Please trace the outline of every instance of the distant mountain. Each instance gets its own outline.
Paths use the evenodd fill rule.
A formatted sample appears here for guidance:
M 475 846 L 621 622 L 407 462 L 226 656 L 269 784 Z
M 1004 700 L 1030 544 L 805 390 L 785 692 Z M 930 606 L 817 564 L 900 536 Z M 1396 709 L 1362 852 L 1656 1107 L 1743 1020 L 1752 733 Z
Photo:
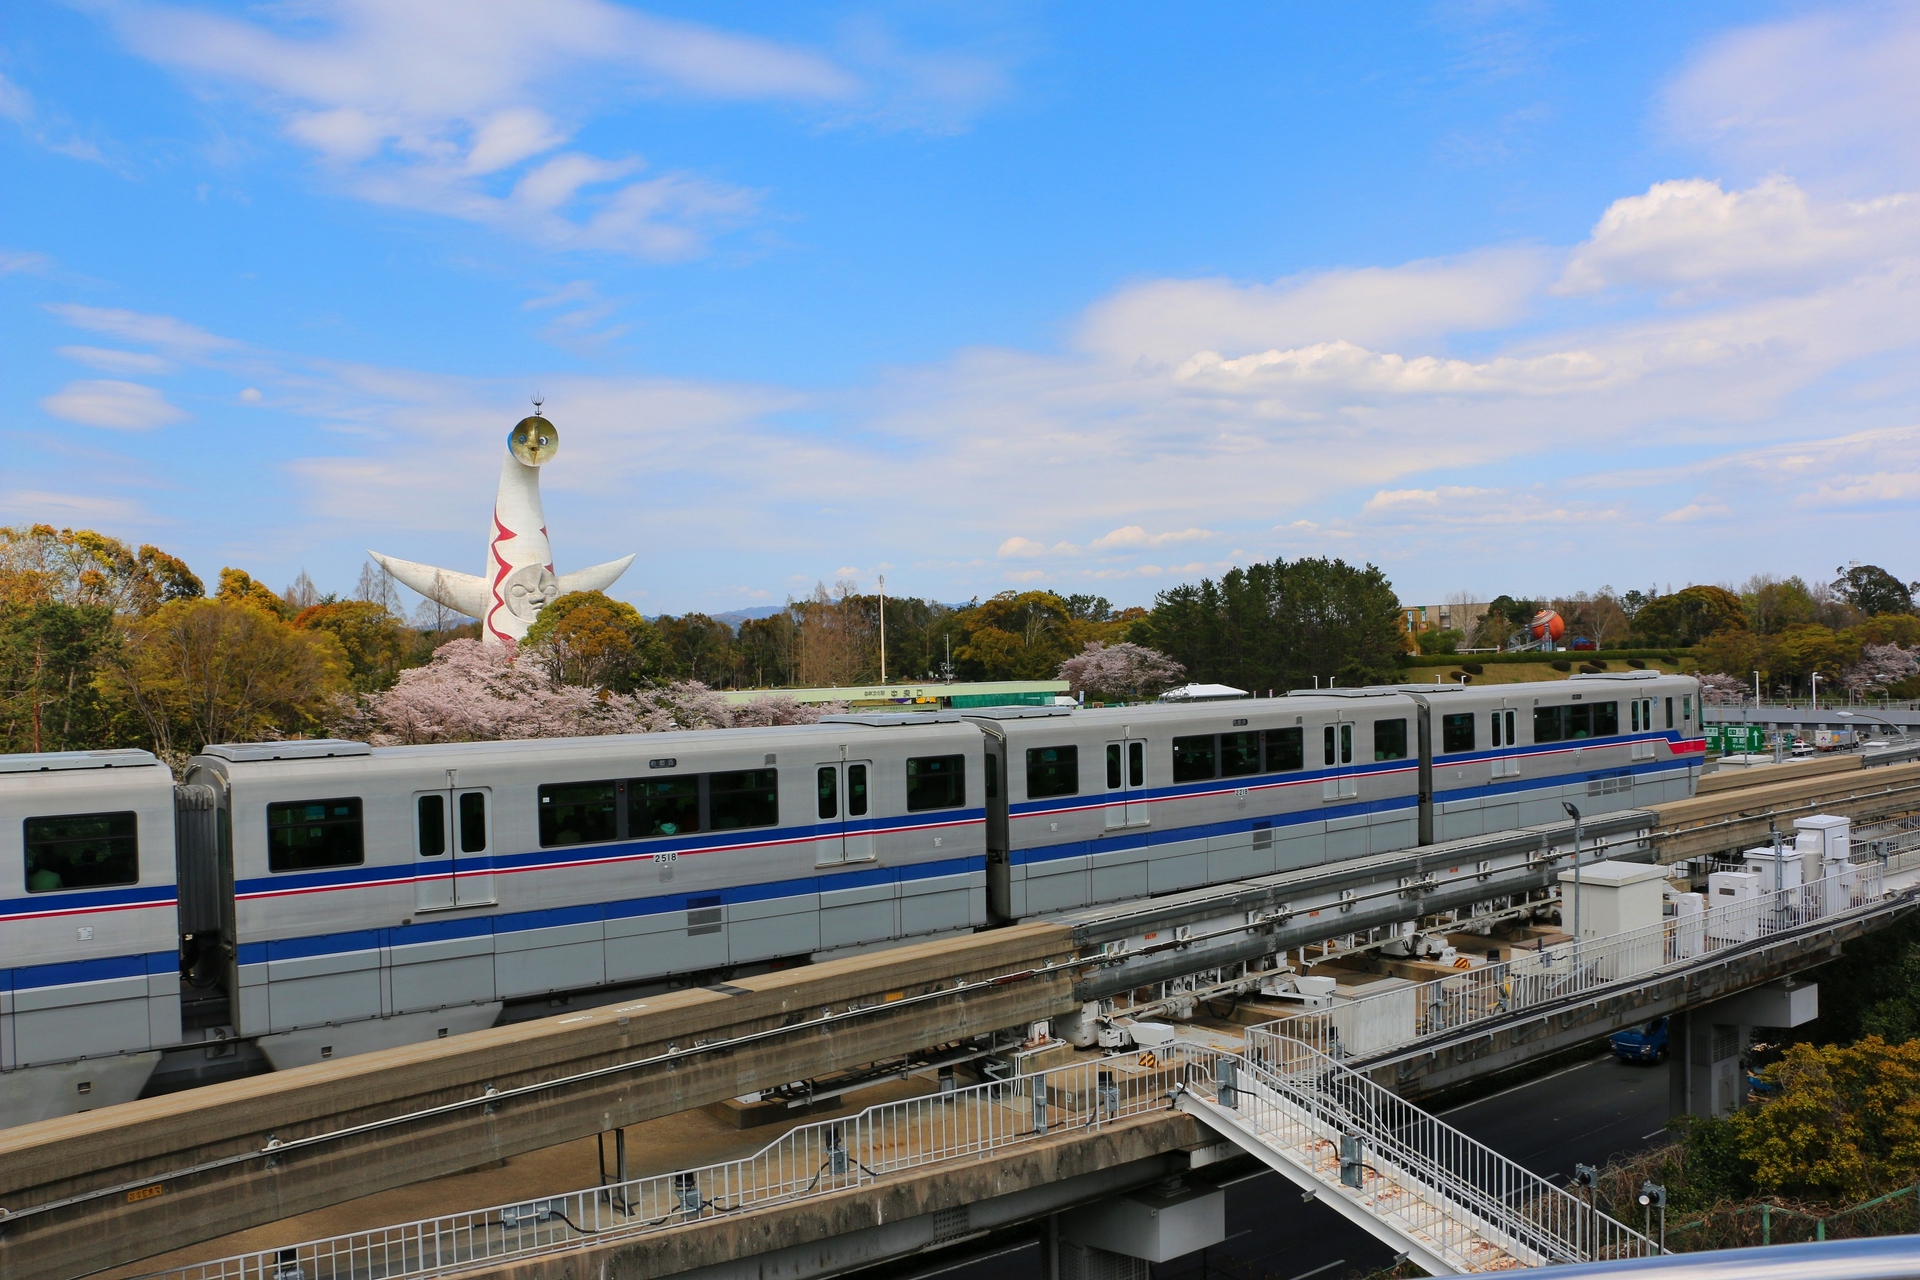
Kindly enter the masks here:
M 747 621 L 760 619 L 786 612 L 786 605 L 777 605 L 730 611 L 709 615 L 716 620 L 724 623 L 737 630 L 741 624 Z

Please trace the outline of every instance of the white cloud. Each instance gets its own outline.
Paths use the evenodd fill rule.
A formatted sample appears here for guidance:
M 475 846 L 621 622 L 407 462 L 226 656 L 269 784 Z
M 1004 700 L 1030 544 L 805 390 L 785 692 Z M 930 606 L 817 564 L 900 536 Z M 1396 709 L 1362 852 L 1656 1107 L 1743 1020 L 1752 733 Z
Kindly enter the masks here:
M 52 267 L 52 260 L 45 255 L 31 252 L 18 252 L 0 251 L 0 276 L 20 272 L 42 273 Z
M 1692 523 L 1704 520 L 1723 518 L 1731 514 L 1729 508 L 1723 503 L 1716 501 L 1697 501 L 1667 512 L 1658 517 L 1661 523 Z
M 115 380 L 90 380 L 70 383 L 60 391 L 41 400 L 42 407 L 53 416 L 79 424 L 124 430 L 148 430 L 181 420 L 186 414 L 169 403 L 158 390 L 144 385 Z
M 1089 545 L 1089 550 L 1102 551 L 1154 547 L 1185 541 L 1201 540 L 1219 536 L 1216 532 L 1196 527 L 1150 535 L 1142 526 L 1130 525 L 1112 531 L 1092 541 Z
M 1799 288 L 1830 282 L 1834 274 L 1920 248 L 1920 199 L 1902 194 L 1864 202 L 1814 201 L 1791 179 L 1774 175 L 1746 190 L 1724 191 L 1717 182 L 1695 179 L 1655 183 L 1645 195 L 1616 200 L 1597 223 L 1588 241 L 1574 251 L 1559 285 L 1566 292 L 1585 292 L 1622 284 L 1648 285 L 1698 297 L 1740 288 Z
M 156 518 L 138 502 L 106 496 L 97 493 L 81 494 L 43 490 L 16 489 L 0 492 L 0 516 L 10 520 L 53 523 L 92 524 L 125 523 L 137 520 L 150 525 Z
M 71 345 L 58 348 L 58 355 L 108 373 L 161 375 L 171 372 L 174 367 L 171 362 L 161 357 L 146 353 L 79 345 Z
M 1861 5 L 1827 9 L 1738 29 L 1717 40 L 1673 81 L 1665 93 L 1665 115 L 1674 134 L 1758 175 L 1777 169 L 1870 188 L 1904 188 L 1920 183 L 1920 57 L 1920 11 L 1909 5 Z
M 197 354 L 235 350 L 242 345 L 234 340 L 218 336 L 170 316 L 141 313 L 122 309 L 100 308 L 74 304 L 49 304 L 46 309 L 75 327 L 106 334 L 122 340 L 156 346 L 174 353 Z
M 1219 279 L 1149 281 L 1130 286 L 1091 306 L 1080 322 L 1078 340 L 1083 349 L 1111 360 L 1176 364 L 1201 351 L 1239 353 L 1337 340 L 1369 346 L 1463 331 L 1502 328 L 1523 317 L 1548 269 L 1547 255 L 1528 249 L 1497 249 L 1453 259 L 1419 261 L 1395 267 L 1338 270 L 1297 276 L 1268 285 L 1243 285 Z
M 313 151 L 350 192 L 364 199 L 485 223 L 559 247 L 596 249 L 669 260 L 700 252 L 709 238 L 754 213 L 758 192 L 683 171 L 637 177 L 648 166 L 640 155 L 599 156 L 562 150 L 581 122 L 612 107 L 653 96 L 778 103 L 842 112 L 865 102 L 870 88 L 823 53 L 593 0 L 551 0 L 547 3 L 396 4 L 375 0 L 324 0 L 296 11 L 255 10 L 254 21 L 160 4 L 127 4 L 110 10 L 120 35 L 133 50 L 179 72 L 202 90 L 212 85 L 237 90 L 278 120 L 288 137 Z
M 1000 544 L 996 554 L 1002 558 L 1032 558 L 1047 554 L 1045 544 L 1020 536 L 1014 536 L 1008 538 Z
M 0 119 L 10 120 L 29 141 L 48 150 L 77 159 L 105 163 L 105 158 L 96 146 L 78 136 L 66 120 L 56 112 L 50 113 L 41 108 L 29 90 L 0 74 Z

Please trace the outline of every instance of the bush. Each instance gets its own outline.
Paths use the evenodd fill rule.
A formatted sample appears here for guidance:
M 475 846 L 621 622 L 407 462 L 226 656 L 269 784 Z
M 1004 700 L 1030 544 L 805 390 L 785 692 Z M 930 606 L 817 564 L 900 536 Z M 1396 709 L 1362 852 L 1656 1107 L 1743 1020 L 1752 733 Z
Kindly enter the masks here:
M 1643 670 L 1647 667 L 1645 660 L 1638 658 L 1631 658 L 1626 660 L 1627 666 L 1633 669 L 1639 670 Z
M 1448 679 L 1460 683 L 1471 683 L 1473 677 L 1461 671 L 1455 671 L 1448 674 Z
M 1470 675 L 1478 676 L 1484 674 L 1485 667 L 1481 664 L 1476 662 L 1461 664 L 1461 670 Z
M 1551 668 L 1556 671 L 1561 672 L 1571 672 L 1571 665 L 1570 661 L 1562 659 L 1556 659 L 1551 662 Z

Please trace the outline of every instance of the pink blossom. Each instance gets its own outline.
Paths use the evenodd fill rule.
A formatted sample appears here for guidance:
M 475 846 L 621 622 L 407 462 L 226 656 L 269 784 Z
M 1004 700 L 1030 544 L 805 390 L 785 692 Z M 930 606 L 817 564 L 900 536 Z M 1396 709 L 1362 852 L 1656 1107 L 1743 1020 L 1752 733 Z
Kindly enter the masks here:
M 1058 677 L 1068 681 L 1073 691 L 1108 698 L 1149 699 L 1182 681 L 1186 674 L 1184 667 L 1158 651 L 1128 642 L 1108 646 L 1093 640 L 1087 643 L 1082 653 L 1064 662 L 1059 669 Z

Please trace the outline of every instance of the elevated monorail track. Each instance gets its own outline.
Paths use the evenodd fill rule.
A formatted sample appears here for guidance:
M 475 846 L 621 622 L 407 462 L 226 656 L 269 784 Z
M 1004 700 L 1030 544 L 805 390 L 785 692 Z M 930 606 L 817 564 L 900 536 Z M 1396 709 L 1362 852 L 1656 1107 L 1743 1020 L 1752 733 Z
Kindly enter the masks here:
M 1650 837 L 1658 862 L 1675 863 L 1768 843 L 1771 828 L 1791 836 L 1793 819 L 1817 813 L 1842 814 L 1864 822 L 1920 812 L 1920 762 L 1873 769 L 1825 773 L 1775 782 L 1766 782 L 1663 804 L 1657 807 L 1658 824 Z

